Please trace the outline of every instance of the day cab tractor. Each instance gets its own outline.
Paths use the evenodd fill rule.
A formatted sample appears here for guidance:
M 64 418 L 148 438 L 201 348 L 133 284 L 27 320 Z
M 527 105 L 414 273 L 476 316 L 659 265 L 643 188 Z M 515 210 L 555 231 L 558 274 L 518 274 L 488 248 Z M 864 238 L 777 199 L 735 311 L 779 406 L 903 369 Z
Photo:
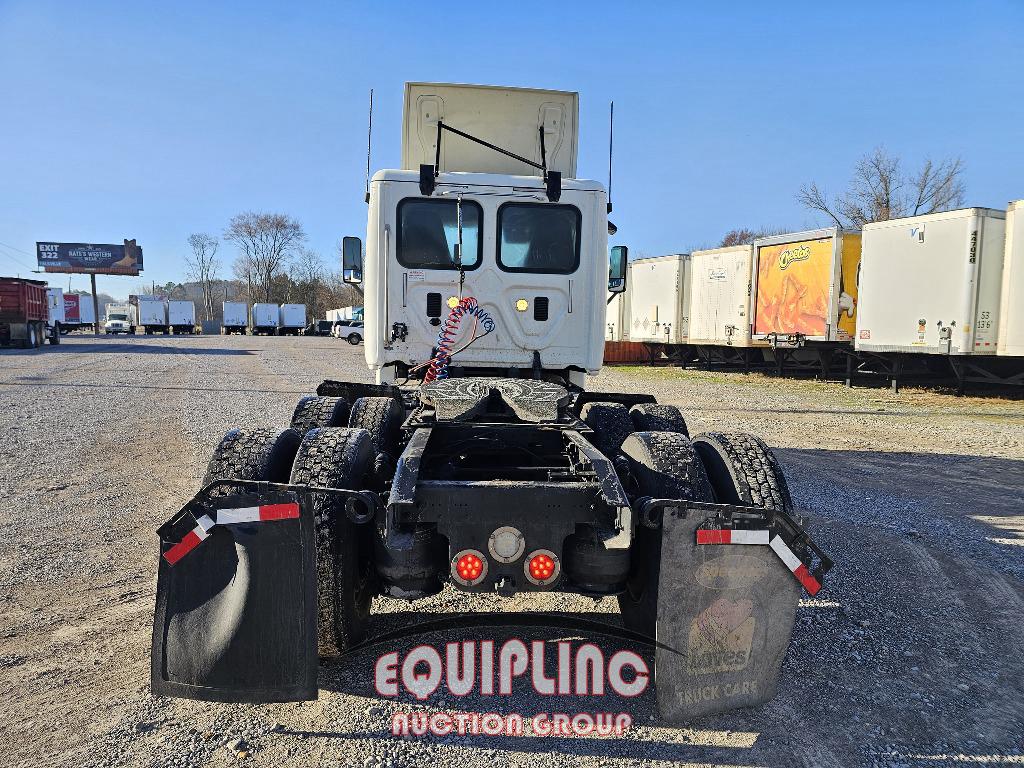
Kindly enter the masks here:
M 654 647 L 658 709 L 670 722 L 757 703 L 773 697 L 801 589 L 814 595 L 831 563 L 802 530 L 778 462 L 760 438 L 736 432 L 691 436 L 681 411 L 648 395 L 587 391 L 587 379 L 601 371 L 608 294 L 625 290 L 626 248 L 609 248 L 609 201 L 602 184 L 576 178 L 578 96 L 574 93 L 461 85 L 407 84 L 401 169 L 378 172 L 369 184 L 366 257 L 358 237 L 343 240 L 343 279 L 365 287 L 365 356 L 376 384 L 328 380 L 299 402 L 287 429 L 232 429 L 216 447 L 200 492 L 160 529 L 161 553 L 152 659 L 152 688 L 158 694 L 226 701 L 284 701 L 316 698 L 318 659 L 332 659 L 372 642 L 371 602 L 378 594 L 413 602 L 446 589 L 505 595 L 558 591 L 619 599 L 624 637 Z

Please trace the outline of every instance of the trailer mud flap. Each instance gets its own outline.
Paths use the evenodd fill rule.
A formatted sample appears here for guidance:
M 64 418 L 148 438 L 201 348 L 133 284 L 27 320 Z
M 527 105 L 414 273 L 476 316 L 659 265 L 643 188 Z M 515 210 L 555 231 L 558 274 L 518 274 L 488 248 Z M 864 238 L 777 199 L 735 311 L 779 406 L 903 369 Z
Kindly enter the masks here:
M 666 721 L 678 723 L 721 712 L 762 703 L 774 698 L 784 657 L 790 642 L 797 606 L 802 590 L 801 583 L 770 546 L 698 545 L 696 531 L 706 523 L 707 511 L 683 508 L 664 510 L 657 618 L 657 640 L 675 651 L 656 648 L 655 669 L 658 710 Z
M 294 493 L 225 496 L 209 499 L 209 487 L 159 530 L 161 546 L 152 650 L 152 693 L 201 700 L 251 703 L 311 700 L 317 698 L 316 585 L 314 525 L 310 512 Z

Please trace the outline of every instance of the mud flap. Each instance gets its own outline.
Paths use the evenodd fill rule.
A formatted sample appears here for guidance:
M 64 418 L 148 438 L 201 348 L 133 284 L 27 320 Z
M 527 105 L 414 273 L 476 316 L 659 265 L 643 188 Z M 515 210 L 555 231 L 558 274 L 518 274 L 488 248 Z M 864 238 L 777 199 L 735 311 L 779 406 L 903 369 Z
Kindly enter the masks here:
M 775 697 L 782 663 L 790 642 L 798 601 L 803 590 L 800 583 L 769 546 L 703 546 L 696 543 L 696 532 L 708 516 L 706 511 L 684 508 L 664 510 L 656 639 L 676 652 L 658 646 L 655 659 L 657 703 L 661 718 L 677 724 L 715 713 L 757 705 Z
M 152 649 L 152 693 L 199 700 L 254 703 L 311 700 L 317 698 L 316 581 L 314 523 L 308 508 L 295 493 L 222 496 L 211 500 L 205 490 L 159 530 L 161 545 Z

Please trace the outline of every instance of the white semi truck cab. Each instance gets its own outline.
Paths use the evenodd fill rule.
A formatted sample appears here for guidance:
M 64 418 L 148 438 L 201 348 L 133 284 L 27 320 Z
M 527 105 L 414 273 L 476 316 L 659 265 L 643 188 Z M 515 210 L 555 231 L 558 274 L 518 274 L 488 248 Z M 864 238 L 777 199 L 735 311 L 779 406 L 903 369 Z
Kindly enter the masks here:
M 441 373 L 507 376 L 510 372 L 537 371 L 583 388 L 586 374 L 597 374 L 602 364 L 606 305 L 613 276 L 616 290 L 624 288 L 624 274 L 609 275 L 607 194 L 599 182 L 575 179 L 577 144 L 577 93 L 525 89 L 409 83 L 406 90 L 402 156 L 405 168 L 376 172 L 370 184 L 365 270 L 360 260 L 361 241 L 345 238 L 345 280 L 365 283 L 366 360 L 379 383 L 429 377 L 432 366 Z M 625 262 L 625 248 L 615 250 L 621 269 Z M 451 313 L 463 301 L 464 312 Z
M 344 280 L 364 283 L 366 359 L 379 382 L 327 380 L 297 403 L 289 429 L 232 429 L 215 449 L 201 491 L 159 529 L 161 556 L 151 658 L 153 693 L 219 701 L 293 701 L 317 697 L 317 662 L 393 636 L 372 633 L 375 594 L 415 602 L 449 587 L 478 595 L 559 592 L 618 599 L 624 631 L 658 646 L 654 655 L 659 713 L 673 723 L 763 702 L 774 694 L 802 589 L 815 596 L 832 561 L 802 531 L 778 463 L 765 444 L 753 435 L 717 432 L 691 437 L 681 410 L 646 393 L 583 391 L 585 377 L 601 369 L 607 293 L 625 288 L 625 250 L 608 251 L 607 197 L 601 184 L 575 179 L 576 95 L 561 92 L 412 84 L 406 90 L 404 169 L 381 171 L 370 184 L 366 259 L 359 238 L 346 238 L 342 248 Z M 748 638 L 735 654 L 739 664 L 717 665 L 720 649 L 736 644 L 733 630 L 714 620 L 726 599 L 743 606 Z M 709 544 L 761 544 L 740 556 Z M 692 694 L 709 686 L 733 692 L 719 699 Z

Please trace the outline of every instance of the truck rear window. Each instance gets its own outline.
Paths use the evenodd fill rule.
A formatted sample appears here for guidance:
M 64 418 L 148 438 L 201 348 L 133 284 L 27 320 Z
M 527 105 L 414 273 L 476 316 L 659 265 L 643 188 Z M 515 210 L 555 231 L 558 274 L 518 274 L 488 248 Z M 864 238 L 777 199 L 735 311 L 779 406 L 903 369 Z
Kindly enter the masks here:
M 579 265 L 580 251 L 579 237 L 581 217 L 579 210 L 573 206 L 538 203 L 506 203 L 498 210 L 498 226 L 500 235 L 498 246 L 498 266 L 507 271 L 568 274 L 574 272 Z
M 408 198 L 398 203 L 397 258 L 401 265 L 412 268 L 443 269 L 458 269 L 455 260 L 455 246 L 458 242 L 458 202 L 454 200 Z M 461 204 L 462 212 L 462 264 L 465 269 L 472 269 L 480 265 L 482 242 L 479 234 L 482 215 L 480 206 L 472 201 L 463 200 Z

